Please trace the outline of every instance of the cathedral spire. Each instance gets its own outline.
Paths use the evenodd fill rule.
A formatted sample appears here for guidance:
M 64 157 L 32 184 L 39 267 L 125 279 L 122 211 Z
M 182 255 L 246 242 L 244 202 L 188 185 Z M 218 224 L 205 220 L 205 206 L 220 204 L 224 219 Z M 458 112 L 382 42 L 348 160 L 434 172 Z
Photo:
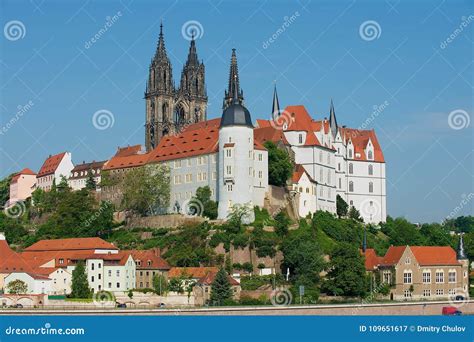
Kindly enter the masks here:
M 167 59 L 167 55 L 165 45 L 163 31 L 163 24 L 161 21 L 160 26 L 160 31 L 159 36 L 156 53 L 155 56 L 155 60 L 158 59 L 158 60 Z
M 276 85 L 276 81 L 275 81 L 273 98 L 272 111 L 272 117 L 275 118 L 275 117 L 280 116 L 280 109 L 279 102 L 278 98 Z
M 331 131 L 333 138 L 335 138 L 337 134 L 338 127 L 335 112 L 332 98 L 331 100 L 330 109 L 330 117 L 329 122 Z
M 188 56 L 186 64 L 189 65 L 197 65 L 199 64 L 196 46 L 194 36 L 195 38 L 195 34 L 194 31 L 190 34 L 192 34 L 192 38 L 190 44 Z
M 239 81 L 238 67 L 235 47 L 232 51 L 230 67 L 229 76 L 229 80 L 228 89 L 225 93 L 223 104 L 223 109 L 226 109 L 233 101 L 234 96 L 237 96 L 239 103 L 242 104 L 243 102 L 243 92 L 244 91 L 240 90 Z

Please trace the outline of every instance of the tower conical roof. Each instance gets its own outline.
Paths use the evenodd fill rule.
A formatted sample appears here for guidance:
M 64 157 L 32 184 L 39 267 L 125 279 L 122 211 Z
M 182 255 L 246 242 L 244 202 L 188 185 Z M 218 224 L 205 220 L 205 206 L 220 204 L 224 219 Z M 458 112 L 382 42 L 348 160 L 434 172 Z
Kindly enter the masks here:
M 336 117 L 333 102 L 331 98 L 330 113 L 330 117 L 329 122 L 331 131 L 333 138 L 335 138 L 337 134 L 338 127 Z

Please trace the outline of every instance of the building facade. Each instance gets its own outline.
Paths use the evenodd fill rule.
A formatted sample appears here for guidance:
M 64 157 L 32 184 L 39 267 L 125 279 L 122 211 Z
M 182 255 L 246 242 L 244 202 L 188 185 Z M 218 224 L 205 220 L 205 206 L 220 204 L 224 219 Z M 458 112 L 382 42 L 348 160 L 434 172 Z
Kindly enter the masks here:
M 86 187 L 89 178 L 93 179 L 96 186 L 96 190 L 100 191 L 101 176 L 101 172 L 104 165 L 106 161 L 101 161 L 97 162 L 93 161 L 94 162 L 88 163 L 84 162 L 75 166 L 71 171 L 70 178 L 69 176 L 68 183 L 69 187 L 73 190 L 79 190 Z
M 183 128 L 190 124 L 206 120 L 207 114 L 207 95 L 205 81 L 205 65 L 199 61 L 194 37 L 191 39 L 188 56 L 180 76 L 180 85 L 176 89 L 173 79 L 172 65 L 166 51 L 163 32 L 163 25 L 161 25 L 157 48 L 149 68 L 149 75 L 145 92 L 146 108 L 146 122 L 145 126 L 146 136 L 145 142 L 147 151 L 154 149 L 159 143 L 163 136 L 180 132 Z
M 34 189 L 36 182 L 36 174 L 31 170 L 26 168 L 14 175 L 11 180 L 9 190 L 9 201 L 8 205 L 12 205 L 16 202 L 25 200 L 31 197 L 32 192 Z
M 47 191 L 51 190 L 53 184 L 59 184 L 64 176 L 67 180 L 70 175 L 71 171 L 74 167 L 71 157 L 71 152 L 65 152 L 55 155 L 50 155 L 45 161 L 39 171 L 36 177 L 36 187 L 41 189 Z

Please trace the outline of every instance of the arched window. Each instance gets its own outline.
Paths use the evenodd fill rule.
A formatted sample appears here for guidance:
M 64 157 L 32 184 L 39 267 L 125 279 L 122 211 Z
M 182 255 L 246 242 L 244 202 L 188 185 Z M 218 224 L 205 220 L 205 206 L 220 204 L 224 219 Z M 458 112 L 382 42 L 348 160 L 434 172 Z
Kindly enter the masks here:
M 369 193 L 373 193 L 373 182 L 369 182 Z
M 373 175 L 373 166 L 374 165 L 370 164 L 368 166 L 368 173 L 369 175 Z
M 353 164 L 351 163 L 349 163 L 349 174 L 353 174 Z
M 371 160 L 373 159 L 373 153 L 370 149 L 368 152 L 368 159 Z
M 349 184 L 349 191 L 352 192 L 354 191 L 354 186 L 353 181 L 350 181 Z

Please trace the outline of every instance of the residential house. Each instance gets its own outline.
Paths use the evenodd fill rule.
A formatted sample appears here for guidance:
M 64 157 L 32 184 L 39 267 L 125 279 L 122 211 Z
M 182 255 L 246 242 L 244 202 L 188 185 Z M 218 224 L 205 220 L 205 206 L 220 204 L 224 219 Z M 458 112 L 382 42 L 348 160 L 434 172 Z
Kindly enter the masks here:
M 84 162 L 75 166 L 71 171 L 70 176 L 68 180 L 68 185 L 74 190 L 79 190 L 86 187 L 87 182 L 90 176 L 93 179 L 96 185 L 96 190 L 100 192 L 101 172 L 103 167 L 106 161 L 98 161 L 100 162 L 92 161 L 94 162 L 86 163 Z
M 70 152 L 65 152 L 58 154 L 54 155 L 50 155 L 45 161 L 36 176 L 36 187 L 41 189 L 47 191 L 51 190 L 53 184 L 59 184 L 63 177 L 67 179 L 69 176 L 71 171 L 74 167 L 72 161 Z
M 156 248 L 151 250 L 128 250 L 123 252 L 131 254 L 135 262 L 136 266 L 136 281 L 135 288 L 140 289 L 149 288 L 153 288 L 153 277 L 156 275 L 163 275 L 166 277 L 168 272 L 171 268 L 167 262 L 162 257 L 159 249 Z
M 9 194 L 9 201 L 8 205 L 12 205 L 16 202 L 25 200 L 31 197 L 32 192 L 36 183 L 36 175 L 33 171 L 28 168 L 25 168 L 13 176 L 10 183 Z

